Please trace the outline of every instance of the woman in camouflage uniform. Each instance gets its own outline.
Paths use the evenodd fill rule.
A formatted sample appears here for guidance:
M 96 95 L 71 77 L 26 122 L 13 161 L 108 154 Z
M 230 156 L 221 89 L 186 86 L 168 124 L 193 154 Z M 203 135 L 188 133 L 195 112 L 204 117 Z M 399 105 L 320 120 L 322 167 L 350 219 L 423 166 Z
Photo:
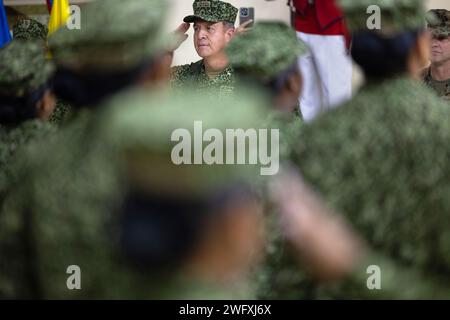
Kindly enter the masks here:
M 450 113 L 445 103 L 417 81 L 422 66 L 428 61 L 429 39 L 425 31 L 425 15 L 423 0 L 388 1 L 360 0 L 342 0 L 341 5 L 353 34 L 352 57 L 361 67 L 366 77 L 366 84 L 352 100 L 340 108 L 324 115 L 310 125 L 304 127 L 298 138 L 299 143 L 293 153 L 293 160 L 300 166 L 303 177 L 320 192 L 330 207 L 343 214 L 364 237 L 370 246 L 383 254 L 384 258 L 374 255 L 363 261 L 359 270 L 344 281 L 328 286 L 318 286 L 299 276 L 293 287 L 295 297 L 324 298 L 448 298 L 450 294 L 450 243 L 448 214 L 450 210 L 449 189 L 449 165 Z M 378 5 L 381 10 L 381 29 L 369 30 L 366 10 L 371 5 Z M 367 267 L 373 265 L 380 268 L 381 286 L 380 290 L 370 290 L 366 282 L 370 275 L 366 274 Z M 402 272 L 392 273 L 392 266 Z

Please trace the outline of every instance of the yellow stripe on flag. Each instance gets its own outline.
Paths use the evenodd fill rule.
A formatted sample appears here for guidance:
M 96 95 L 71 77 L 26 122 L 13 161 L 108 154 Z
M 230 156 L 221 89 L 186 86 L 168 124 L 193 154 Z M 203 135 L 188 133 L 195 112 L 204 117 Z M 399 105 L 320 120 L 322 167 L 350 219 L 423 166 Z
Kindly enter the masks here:
M 70 14 L 69 1 L 67 0 L 53 0 L 53 4 L 52 8 L 48 27 L 49 31 L 49 35 L 51 34 L 66 24 L 68 19 L 69 19 Z

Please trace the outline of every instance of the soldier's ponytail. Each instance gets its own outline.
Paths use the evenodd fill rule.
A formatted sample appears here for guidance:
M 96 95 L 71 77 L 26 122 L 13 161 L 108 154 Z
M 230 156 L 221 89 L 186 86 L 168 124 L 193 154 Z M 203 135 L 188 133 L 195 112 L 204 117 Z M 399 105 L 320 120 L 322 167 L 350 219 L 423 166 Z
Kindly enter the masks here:
M 369 32 L 354 33 L 351 51 L 352 56 L 354 60 L 362 69 L 367 78 L 386 78 L 406 73 L 408 60 L 411 51 L 417 42 L 420 31 L 410 31 L 392 36 L 386 36 L 368 31 Z

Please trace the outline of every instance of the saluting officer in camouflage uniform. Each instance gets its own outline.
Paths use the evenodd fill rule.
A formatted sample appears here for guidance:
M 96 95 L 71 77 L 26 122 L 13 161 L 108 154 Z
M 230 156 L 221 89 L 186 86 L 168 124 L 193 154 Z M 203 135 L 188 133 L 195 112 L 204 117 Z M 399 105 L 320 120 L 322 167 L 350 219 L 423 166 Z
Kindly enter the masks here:
M 15 154 L 25 145 L 33 141 L 44 137 L 52 132 L 52 126 L 45 122 L 55 107 L 55 98 L 49 81 L 53 73 L 54 68 L 45 58 L 43 49 L 38 43 L 30 41 L 14 41 L 0 51 L 0 194 L 6 187 L 6 177 L 9 173 L 9 167 Z
M 431 32 L 433 38 L 431 44 L 431 57 L 430 55 L 431 65 L 423 71 L 422 75 L 424 83 L 431 88 L 441 97 L 450 102 L 450 11 L 443 9 L 435 9 L 428 12 L 434 16 L 432 17 L 433 21 L 428 22 L 428 27 Z
M 280 154 L 285 173 L 272 178 L 265 193 L 265 216 L 267 231 L 267 243 L 265 247 L 266 258 L 254 274 L 255 293 L 257 297 L 266 299 L 281 298 L 306 298 L 306 281 L 298 288 L 299 280 L 303 278 L 316 284 L 320 281 L 346 278 L 350 274 L 359 281 L 365 281 L 359 272 L 352 274 L 355 267 L 359 265 L 362 250 L 360 241 L 351 229 L 332 212 L 321 204 L 321 199 L 312 193 L 309 187 L 293 172 L 295 168 L 287 162 L 292 151 L 298 142 L 295 138 L 301 127 L 299 120 L 292 115 L 301 86 L 301 76 L 296 63 L 296 57 L 306 50 L 306 46 L 298 40 L 292 29 L 282 23 L 274 22 L 262 22 L 243 35 L 233 40 L 227 49 L 231 64 L 236 72 L 237 80 L 243 82 L 238 85 L 245 91 L 256 88 L 259 95 L 264 95 L 267 101 L 272 101 L 273 109 L 270 119 L 271 126 L 280 129 Z M 391 276 L 400 276 L 397 280 L 406 285 L 411 278 L 411 274 L 406 273 L 384 256 L 370 253 L 367 262 L 375 258 L 386 265 L 385 271 Z M 392 287 L 385 289 L 392 294 Z M 311 272 L 315 278 L 310 277 Z
M 294 150 L 292 159 L 298 165 L 303 176 L 324 198 L 328 206 L 344 215 L 363 236 L 369 245 L 391 262 L 387 262 L 377 255 L 369 256 L 347 280 L 330 286 L 311 285 L 302 274 L 293 283 L 291 294 L 297 297 L 322 298 L 448 298 L 450 293 L 449 234 L 449 166 L 450 112 L 446 103 L 435 96 L 433 92 L 413 79 L 428 58 L 429 43 L 424 24 L 424 2 L 420 0 L 397 1 L 365 0 L 340 0 L 341 5 L 353 34 L 352 57 L 360 65 L 366 76 L 367 82 L 358 94 L 342 107 L 320 117 L 313 123 L 303 127 L 297 139 L 299 143 Z M 378 5 L 383 15 L 381 30 L 367 30 L 367 5 Z M 366 273 L 371 265 L 380 269 L 381 290 L 370 290 L 366 282 L 370 276 Z M 405 271 L 395 273 L 392 268 Z
M 172 83 L 174 88 L 185 87 L 192 87 L 199 91 L 204 92 L 210 90 L 220 95 L 228 95 L 233 91 L 234 85 L 234 78 L 233 71 L 229 64 L 225 49 L 233 37 L 235 30 L 235 25 L 238 9 L 228 3 L 218 0 L 195 0 L 193 4 L 194 14 L 184 18 L 184 23 L 193 23 L 194 33 L 194 45 L 198 55 L 203 59 L 190 64 L 174 67 L 172 71 Z M 188 24 L 185 29 L 187 32 Z
M 73 106 L 73 116 L 64 128 L 44 145 L 30 146 L 23 157 L 11 169 L 14 173 L 14 184 L 1 215 L 8 221 L 4 225 L 3 240 L 13 242 L 18 239 L 10 237 L 21 224 L 15 224 L 14 218 L 8 220 L 7 215 L 27 211 L 28 204 L 34 201 L 60 213 L 67 210 L 92 212 L 95 205 L 102 206 L 103 193 L 92 191 L 99 185 L 105 185 L 114 190 L 114 180 L 109 178 L 114 163 L 106 161 L 96 168 L 95 165 L 100 162 L 91 154 L 98 149 L 105 159 L 111 158 L 111 151 L 102 144 L 96 144 L 94 138 L 101 119 L 98 106 L 103 101 L 133 86 L 156 86 L 160 83 L 167 83 L 170 76 L 170 63 L 163 64 L 166 49 L 172 45 L 163 32 L 162 25 L 167 11 L 165 1 L 159 0 L 129 0 L 125 7 L 122 0 L 100 0 L 87 4 L 83 9 L 83 26 L 80 31 L 63 28 L 52 34 L 49 40 L 49 46 L 56 64 L 55 89 L 62 98 Z M 23 288 L 18 282 L 11 284 L 16 275 L 27 271 L 9 262 L 0 273 L 6 278 L 0 281 L 7 295 L 19 295 L 26 296 L 39 295 L 40 288 L 36 286 Z M 55 183 L 42 188 L 34 189 L 34 182 L 46 176 L 51 180 L 55 177 Z M 91 177 L 91 171 L 81 169 L 85 163 L 90 163 L 100 175 Z M 129 25 L 130 17 L 134 23 Z M 10 261 L 6 257 L 1 261 Z M 5 255 L 12 252 L 5 250 Z M 28 64 L 21 63 L 22 68 Z
M 304 202 L 310 197 L 307 188 L 299 188 L 303 183 L 286 167 L 291 150 L 297 142 L 290 139 L 301 128 L 301 120 L 294 113 L 302 85 L 302 79 L 296 58 L 307 50 L 305 44 L 297 39 L 295 32 L 283 22 L 257 22 L 252 29 L 232 40 L 226 51 L 235 72 L 238 85 L 234 95 L 240 97 L 243 93 L 254 92 L 263 99 L 260 101 L 261 108 L 269 103 L 266 122 L 270 127 L 280 129 L 279 151 L 283 170 L 287 170 L 293 179 L 288 184 L 285 178 L 280 178 L 280 174 L 270 178 L 263 193 L 267 240 L 265 250 L 266 258 L 253 274 L 253 281 L 256 297 L 265 298 L 276 296 L 277 292 L 270 296 L 272 284 L 287 269 L 280 266 L 279 261 L 288 242 L 297 246 L 292 256 L 303 256 L 303 265 L 296 261 L 292 266 L 296 273 L 306 263 L 314 268 L 318 277 L 327 277 L 345 274 L 358 252 L 356 248 L 358 241 L 351 231 L 342 224 L 337 224 L 336 220 L 328 213 L 312 210 L 299 212 L 295 198 Z M 280 227 L 282 222 L 295 229 L 296 236 L 292 237 Z M 285 212 L 283 206 L 294 207 L 294 214 Z M 277 188 L 268 187 L 274 183 L 278 184 Z M 287 289 L 290 284 L 285 282 Z M 343 265 L 342 259 L 347 260 Z M 292 197 L 285 197 L 290 193 Z M 322 223 L 326 219 L 327 223 Z

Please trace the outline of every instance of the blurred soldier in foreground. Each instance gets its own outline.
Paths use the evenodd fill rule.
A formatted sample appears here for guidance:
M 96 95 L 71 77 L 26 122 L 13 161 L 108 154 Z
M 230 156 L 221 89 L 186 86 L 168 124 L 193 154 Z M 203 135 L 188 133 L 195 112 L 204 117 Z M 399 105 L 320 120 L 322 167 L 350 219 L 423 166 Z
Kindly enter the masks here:
M 114 190 L 114 181 L 109 178 L 114 170 L 113 164 L 106 160 L 97 167 L 94 166 L 100 161 L 91 154 L 98 151 L 105 160 L 113 157 L 107 145 L 94 143 L 97 130 L 102 121 L 100 103 L 125 90 L 134 86 L 159 88 L 162 83 L 166 84 L 170 75 L 169 63 L 165 63 L 165 51 L 171 44 L 162 31 L 162 24 L 167 10 L 164 0 L 130 0 L 125 7 L 121 0 L 99 0 L 86 5 L 83 11 L 83 28 L 79 30 L 70 30 L 63 28 L 53 34 L 49 40 L 49 46 L 57 66 L 55 85 L 55 91 L 74 108 L 72 117 L 65 127 L 44 145 L 38 145 L 28 148 L 26 152 L 11 170 L 15 173 L 10 196 L 5 203 L 1 216 L 5 219 L 1 234 L 4 247 L 13 248 L 28 243 L 26 239 L 20 239 L 14 236 L 16 230 L 25 226 L 14 219 L 20 219 L 22 214 L 31 214 L 41 206 L 45 211 L 62 213 L 73 212 L 94 212 L 94 208 L 106 206 L 104 201 L 106 192 L 93 191 L 100 185 Z M 2 261 L 11 261 L 2 266 L 1 274 L 6 278 L 0 282 L 1 289 L 6 295 L 31 296 L 39 295 L 40 290 L 37 283 L 26 287 L 24 292 L 16 281 L 13 287 L 9 282 L 30 272 L 15 258 L 7 259 L 8 254 L 27 256 L 28 252 L 12 249 L 6 249 L 2 251 L 5 257 Z M 83 166 L 87 164 L 92 165 L 97 176 Z M 129 23 L 130 18 L 134 19 L 132 24 L 125 28 Z M 37 187 L 41 178 L 44 182 Z M 97 216 L 92 214 L 93 220 Z
M 255 273 L 256 293 L 259 298 L 275 297 L 277 293 L 271 292 L 271 287 L 281 272 L 286 272 L 286 266 L 279 263 L 280 256 L 284 254 L 287 248 L 286 241 L 295 247 L 290 256 L 303 258 L 303 265 L 312 269 L 315 276 L 320 279 L 340 278 L 350 272 L 360 255 L 360 242 L 348 228 L 331 213 L 323 207 L 319 201 L 297 176 L 290 167 L 282 169 L 283 173 L 271 178 L 268 185 L 273 186 L 264 191 L 266 220 L 268 240 L 266 247 L 266 260 Z M 280 154 L 284 167 L 296 141 L 291 139 L 300 128 L 300 122 L 293 113 L 301 90 L 301 76 L 297 63 L 297 56 L 307 51 L 305 44 L 298 40 L 293 30 L 282 22 L 260 22 L 245 34 L 234 39 L 226 50 L 236 74 L 239 90 L 236 90 L 236 96 L 251 89 L 266 97 L 265 102 L 270 101 L 272 110 L 268 118 L 271 126 L 280 129 Z M 302 266 L 296 261 L 291 267 L 297 274 Z M 281 229 L 282 224 L 288 225 L 293 232 Z
M 450 101 L 450 11 L 443 9 L 435 9 L 428 12 L 434 15 L 430 18 L 436 21 L 429 21 L 428 27 L 432 34 L 431 49 L 431 57 L 430 55 L 431 65 L 423 71 L 423 80 L 425 84 L 432 88 L 438 95 L 446 100 Z
M 37 42 L 15 40 L 0 51 L 0 203 L 8 184 L 11 162 L 15 162 L 14 157 L 21 148 L 31 142 L 43 138 L 53 132 L 52 128 L 46 121 L 55 107 L 55 98 L 52 92 L 51 79 L 54 69 L 52 65 L 45 60 L 44 51 Z
M 424 5 L 423 0 L 391 1 L 341 0 L 341 4 L 353 35 L 352 57 L 360 65 L 367 79 L 367 83 L 352 101 L 333 111 L 323 115 L 310 125 L 304 126 L 298 137 L 299 143 L 294 150 L 293 159 L 300 168 L 304 179 L 319 191 L 331 208 L 342 213 L 365 238 L 369 245 L 395 263 L 387 263 L 380 257 L 368 257 L 351 278 L 331 286 L 310 285 L 304 278 L 299 277 L 293 287 L 301 288 L 296 297 L 328 298 L 448 298 L 450 292 L 449 223 L 450 202 L 449 198 L 450 152 L 448 145 L 450 137 L 450 111 L 446 103 L 436 97 L 434 93 L 414 79 L 428 59 L 429 49 L 429 38 L 424 25 Z M 384 15 L 380 30 L 367 30 L 367 5 L 378 5 Z M 379 268 L 380 290 L 370 290 L 367 282 L 371 265 Z M 393 273 L 392 266 L 405 271 Z

